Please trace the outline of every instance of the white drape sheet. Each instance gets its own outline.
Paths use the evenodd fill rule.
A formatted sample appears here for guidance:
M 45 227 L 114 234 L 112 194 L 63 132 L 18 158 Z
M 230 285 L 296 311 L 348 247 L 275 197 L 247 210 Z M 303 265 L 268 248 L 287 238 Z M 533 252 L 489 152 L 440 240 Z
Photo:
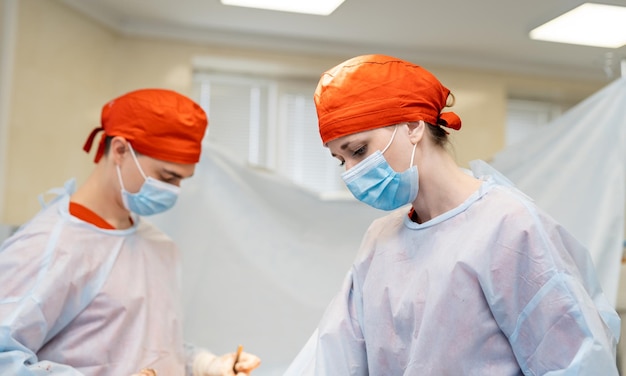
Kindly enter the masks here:
M 539 131 L 496 154 L 491 164 L 509 178 L 520 189 L 535 200 L 538 205 L 554 217 L 589 249 L 598 273 L 601 284 L 609 301 L 615 306 L 616 301 L 624 238 L 624 227 L 626 163 L 626 78 L 620 78 L 580 103 Z
M 233 352 L 240 342 L 246 350 L 262 357 L 262 364 L 254 375 L 281 375 L 314 330 L 326 306 L 337 291 L 355 256 L 363 234 L 373 219 L 386 214 L 353 200 L 326 201 L 284 180 L 265 172 L 243 167 L 234 162 L 215 146 L 205 145 L 201 162 L 197 167 L 193 178 L 183 183 L 181 196 L 174 209 L 151 220 L 175 239 L 183 253 L 184 319 L 186 340 L 218 353 Z
M 234 351 L 239 343 L 262 358 L 262 365 L 254 375 L 281 375 L 314 330 L 326 306 L 337 290 L 355 255 L 364 232 L 373 219 L 386 214 L 354 201 L 322 201 L 314 195 L 271 174 L 237 165 L 215 146 L 206 145 L 194 178 L 183 183 L 182 194 L 176 207 L 168 213 L 152 218 L 153 222 L 173 237 L 183 251 L 184 319 L 186 340 L 219 353 Z M 626 79 L 619 79 L 581 103 L 536 134 L 496 155 L 492 164 L 567 228 L 589 248 L 608 299 L 615 302 L 624 234 L 626 135 Z

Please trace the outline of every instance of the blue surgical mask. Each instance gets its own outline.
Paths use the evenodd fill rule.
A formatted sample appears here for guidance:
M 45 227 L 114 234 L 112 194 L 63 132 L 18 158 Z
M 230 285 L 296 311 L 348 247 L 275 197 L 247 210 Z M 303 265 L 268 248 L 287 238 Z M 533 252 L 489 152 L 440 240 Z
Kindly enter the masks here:
M 147 216 L 163 212 L 173 207 L 177 200 L 180 190 L 178 186 L 166 183 L 145 175 L 139 164 L 135 154 L 129 143 L 129 148 L 134 161 L 140 172 L 144 178 L 144 182 L 139 191 L 135 193 L 131 193 L 125 190 L 121 176 L 120 166 L 116 166 L 121 188 L 122 201 L 126 209 L 138 215 Z
M 390 141 L 382 151 L 375 152 L 341 175 L 348 188 L 357 199 L 375 208 L 383 210 L 393 210 L 405 205 L 414 201 L 417 196 L 419 186 L 417 166 L 413 166 L 413 160 L 415 153 L 416 145 L 414 145 L 409 169 L 400 173 L 393 170 L 382 154 L 389 148 L 395 136 L 397 129 L 397 124 Z

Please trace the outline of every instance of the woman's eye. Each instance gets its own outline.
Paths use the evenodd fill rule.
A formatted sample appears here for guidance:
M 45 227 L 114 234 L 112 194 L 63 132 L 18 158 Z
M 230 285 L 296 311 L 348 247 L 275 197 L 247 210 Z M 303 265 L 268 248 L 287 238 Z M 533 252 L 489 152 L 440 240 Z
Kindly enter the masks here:
M 367 149 L 368 148 L 364 145 L 355 150 L 353 153 L 354 156 L 361 156 L 365 154 Z

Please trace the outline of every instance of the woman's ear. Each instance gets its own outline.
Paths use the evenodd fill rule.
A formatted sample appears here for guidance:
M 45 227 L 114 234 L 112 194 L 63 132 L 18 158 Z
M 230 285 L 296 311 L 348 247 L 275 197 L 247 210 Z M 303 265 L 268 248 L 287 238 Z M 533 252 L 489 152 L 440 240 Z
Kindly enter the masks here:
M 426 131 L 426 123 L 422 120 L 415 122 L 410 122 L 406 125 L 408 125 L 409 139 L 412 144 L 416 144 L 420 142 L 423 138 Z

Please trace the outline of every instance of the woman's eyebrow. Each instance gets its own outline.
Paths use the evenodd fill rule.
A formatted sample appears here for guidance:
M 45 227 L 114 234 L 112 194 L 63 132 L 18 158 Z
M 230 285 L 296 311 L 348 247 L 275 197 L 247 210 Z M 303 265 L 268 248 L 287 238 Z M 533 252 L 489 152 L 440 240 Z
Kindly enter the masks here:
M 348 141 L 346 142 L 340 146 L 341 151 L 342 150 L 346 150 L 348 147 L 350 143 L 350 141 Z M 334 153 L 331 152 L 331 156 L 337 158 L 338 156 Z
M 342 150 L 346 150 L 350 144 L 352 142 L 348 141 L 346 142 L 340 146 L 341 151 Z

